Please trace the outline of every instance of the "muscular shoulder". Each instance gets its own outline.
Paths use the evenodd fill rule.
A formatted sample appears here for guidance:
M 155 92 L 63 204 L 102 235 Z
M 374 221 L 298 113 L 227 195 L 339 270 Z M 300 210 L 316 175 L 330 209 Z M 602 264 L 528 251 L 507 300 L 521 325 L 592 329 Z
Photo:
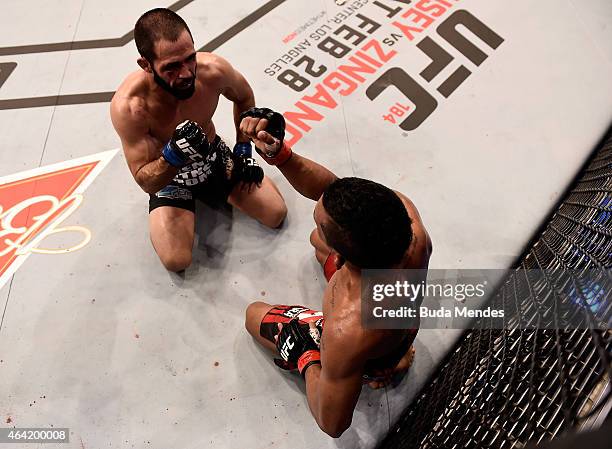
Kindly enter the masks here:
M 211 53 L 199 52 L 197 56 L 198 66 L 197 71 L 198 77 L 200 80 L 208 85 L 214 85 L 222 88 L 225 80 L 233 73 L 233 68 L 229 62 L 221 56 Z
M 243 103 L 254 104 L 254 96 L 252 90 L 244 76 L 240 73 L 226 60 L 220 56 L 209 53 L 198 53 L 198 76 L 199 82 L 205 85 L 208 89 L 226 97 L 229 100 L 235 103 Z
M 418 210 L 412 201 L 405 195 L 400 192 L 396 191 L 395 192 L 398 196 L 404 205 L 413 223 L 412 228 L 413 232 L 416 236 L 416 241 L 423 243 L 422 250 L 428 252 L 426 253 L 431 254 L 433 248 L 431 239 L 423 223 Z
M 120 135 L 126 134 L 127 130 L 142 129 L 147 129 L 148 117 L 146 98 L 146 89 L 144 79 L 144 74 L 141 72 L 134 72 L 127 77 L 119 87 L 111 102 L 111 118 L 115 128 Z
M 417 219 L 420 223 L 421 219 L 420 215 L 418 211 L 418 210 L 414 204 L 407 196 L 400 192 L 396 191 L 394 191 L 400 199 L 406 208 L 407 211 L 410 217 L 414 220 Z

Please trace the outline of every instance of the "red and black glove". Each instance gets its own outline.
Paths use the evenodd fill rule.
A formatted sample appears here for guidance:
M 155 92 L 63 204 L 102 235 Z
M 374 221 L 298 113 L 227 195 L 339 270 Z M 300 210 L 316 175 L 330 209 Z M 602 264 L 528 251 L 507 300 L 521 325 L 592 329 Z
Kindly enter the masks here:
M 299 322 L 296 317 L 283 326 L 277 338 L 276 346 L 282 359 L 274 362 L 283 369 L 291 369 L 296 367 L 303 377 L 307 368 L 314 364 L 320 364 L 320 353 L 319 348 L 320 334 L 318 329 L 314 326 L 308 328 Z

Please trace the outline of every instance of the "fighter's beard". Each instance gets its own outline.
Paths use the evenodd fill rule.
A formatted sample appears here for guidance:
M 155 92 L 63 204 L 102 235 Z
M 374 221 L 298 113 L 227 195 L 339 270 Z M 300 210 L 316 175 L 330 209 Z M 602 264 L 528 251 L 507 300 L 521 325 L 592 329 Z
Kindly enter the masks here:
M 162 79 L 153 68 L 154 81 L 156 82 L 156 84 L 179 100 L 185 100 L 191 97 L 195 91 L 195 76 L 190 87 L 185 89 L 178 89 L 173 87 Z

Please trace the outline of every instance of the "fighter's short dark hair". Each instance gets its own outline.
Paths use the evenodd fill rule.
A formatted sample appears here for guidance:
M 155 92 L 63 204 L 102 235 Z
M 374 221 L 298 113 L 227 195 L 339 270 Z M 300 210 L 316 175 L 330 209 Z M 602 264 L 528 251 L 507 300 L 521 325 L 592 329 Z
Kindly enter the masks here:
M 181 35 L 185 30 L 192 36 L 190 31 L 185 21 L 176 13 L 166 8 L 155 8 L 144 13 L 138 20 L 135 25 L 134 32 L 134 37 L 137 48 L 141 56 L 151 62 L 157 58 L 154 49 L 155 43 L 161 39 L 167 40 L 173 42 L 177 41 Z
M 347 260 L 360 268 L 388 268 L 400 262 L 412 240 L 411 220 L 403 203 L 395 192 L 384 186 L 372 181 L 354 177 L 336 179 L 325 191 L 322 200 L 323 206 L 334 223 L 326 223 L 323 227 L 323 232 L 329 245 Z

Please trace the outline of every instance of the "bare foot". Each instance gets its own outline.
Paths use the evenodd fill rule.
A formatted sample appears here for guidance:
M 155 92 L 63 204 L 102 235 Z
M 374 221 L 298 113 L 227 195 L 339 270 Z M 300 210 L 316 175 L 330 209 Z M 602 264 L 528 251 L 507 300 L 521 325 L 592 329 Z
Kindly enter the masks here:
M 369 387 L 373 389 L 378 389 L 389 385 L 394 377 L 407 371 L 413 363 L 415 355 L 415 349 L 412 344 L 410 347 L 401 359 L 393 370 L 385 370 L 375 374 L 380 377 L 380 380 L 375 380 L 368 383 Z
M 402 372 L 400 371 L 407 371 L 413 363 L 416 351 L 412 344 L 399 362 L 394 371 Z

